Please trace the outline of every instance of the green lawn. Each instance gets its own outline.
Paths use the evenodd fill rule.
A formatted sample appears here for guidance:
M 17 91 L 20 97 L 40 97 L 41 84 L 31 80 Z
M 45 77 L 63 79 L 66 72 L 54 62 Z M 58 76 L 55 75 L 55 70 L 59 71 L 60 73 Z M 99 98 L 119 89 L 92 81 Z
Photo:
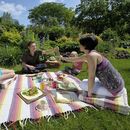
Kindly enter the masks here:
M 48 121 L 47 123 L 46 119 L 40 119 L 42 120 L 38 123 L 30 124 L 32 123 L 27 122 L 27 124 L 24 129 L 25 130 L 130 130 L 130 114 L 129 116 L 125 116 L 117 113 L 115 113 L 109 110 L 101 110 L 97 111 L 92 109 L 89 109 L 89 111 L 87 113 L 83 110 L 79 112 L 74 112 L 76 116 L 76 118 L 73 117 L 73 115 L 70 115 L 68 119 L 69 120 L 66 120 L 62 117 L 52 117 L 49 123 Z M 128 92 L 128 97 L 130 97 L 130 64 L 130 60 L 119 60 L 111 59 L 111 61 L 113 64 L 118 70 L 122 75 L 125 81 L 127 90 Z M 87 78 L 86 66 L 84 65 L 83 71 L 77 76 L 81 79 Z M 19 70 L 19 67 L 21 66 L 17 66 L 13 68 L 16 70 Z M 21 128 L 17 122 L 17 129 L 21 129 Z M 60 69 L 61 69 L 67 64 L 63 64 Z M 52 69 L 55 71 L 56 71 L 56 69 Z M 129 99 L 128 98 L 130 104 L 130 98 Z

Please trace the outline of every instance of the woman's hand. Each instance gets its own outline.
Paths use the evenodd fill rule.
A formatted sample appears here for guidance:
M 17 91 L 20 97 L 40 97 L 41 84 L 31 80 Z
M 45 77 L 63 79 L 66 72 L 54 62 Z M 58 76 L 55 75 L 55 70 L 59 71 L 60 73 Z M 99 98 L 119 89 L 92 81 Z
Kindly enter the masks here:
M 30 65 L 30 66 L 27 67 L 31 70 L 35 70 L 35 67 Z

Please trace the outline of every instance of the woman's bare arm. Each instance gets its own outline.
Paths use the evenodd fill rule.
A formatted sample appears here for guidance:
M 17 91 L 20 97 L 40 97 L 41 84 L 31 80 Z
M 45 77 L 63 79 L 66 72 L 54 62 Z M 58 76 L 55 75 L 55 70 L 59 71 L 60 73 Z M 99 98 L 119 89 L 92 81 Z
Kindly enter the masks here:
M 68 62 L 81 62 L 79 61 L 83 62 L 87 62 L 87 60 L 86 55 L 81 55 L 83 56 L 75 57 L 61 57 L 61 60 Z
M 93 55 L 89 55 L 88 58 L 88 96 L 92 96 L 93 86 L 94 88 L 95 77 L 97 62 L 97 57 Z

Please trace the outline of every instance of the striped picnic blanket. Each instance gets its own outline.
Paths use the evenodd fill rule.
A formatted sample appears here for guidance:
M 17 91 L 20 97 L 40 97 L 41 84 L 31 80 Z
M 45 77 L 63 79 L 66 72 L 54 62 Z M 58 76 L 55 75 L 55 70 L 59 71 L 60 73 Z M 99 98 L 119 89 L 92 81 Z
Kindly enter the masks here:
M 12 83 L 5 89 L 1 89 L 0 92 L 0 124 L 8 122 L 13 122 L 20 121 L 26 119 L 37 119 L 42 117 L 46 117 L 67 112 L 71 112 L 75 110 L 81 109 L 89 106 L 90 107 L 92 106 L 88 104 L 81 101 L 75 101 L 69 104 L 60 103 L 56 103 L 54 99 L 49 95 L 45 96 L 39 100 L 36 101 L 30 104 L 27 104 L 16 94 L 23 90 L 29 88 L 34 85 L 38 87 L 39 89 L 40 84 L 38 80 L 37 79 L 33 80 L 32 77 L 28 77 L 25 75 L 17 75 L 16 80 Z M 40 112 L 36 110 L 36 107 L 42 99 L 45 103 L 45 110 Z M 56 78 L 56 73 L 52 72 L 45 72 L 44 74 L 43 72 L 43 77 L 48 78 L 48 77 L 52 78 Z M 78 79 L 70 75 L 68 75 L 68 78 L 71 78 L 72 81 L 76 83 L 75 84 L 79 85 L 81 81 Z
M 113 97 L 111 93 L 106 89 L 102 85 L 96 77 L 95 79 L 95 85 L 93 89 L 94 96 L 92 97 L 87 97 L 84 95 L 83 94 L 79 96 L 79 98 L 80 100 L 93 105 L 96 106 L 102 107 L 103 108 L 107 108 L 119 113 L 123 114 L 128 115 L 130 111 L 130 106 L 128 104 L 127 93 L 126 88 L 124 88 L 121 94 L 116 97 Z M 80 87 L 84 90 L 86 90 L 87 86 L 87 84 L 88 80 L 86 79 L 84 80 L 83 80 Z

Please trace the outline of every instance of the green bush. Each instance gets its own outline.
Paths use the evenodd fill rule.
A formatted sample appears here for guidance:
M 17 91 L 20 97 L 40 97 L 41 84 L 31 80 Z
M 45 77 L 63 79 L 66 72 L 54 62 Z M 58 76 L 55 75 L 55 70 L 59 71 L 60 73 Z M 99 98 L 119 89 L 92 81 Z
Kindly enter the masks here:
M 104 41 L 108 41 L 115 47 L 119 46 L 120 37 L 119 39 L 117 32 L 112 30 L 111 29 L 111 28 L 106 29 L 108 30 L 103 31 L 103 32 L 100 36 Z
M 113 51 L 113 49 L 112 45 L 108 42 L 101 42 L 103 43 L 99 43 L 96 48 L 96 50 L 97 50 L 102 53 L 107 53 Z
M 35 41 L 35 39 L 34 32 L 31 30 L 26 30 L 21 33 L 22 37 L 22 38 L 19 44 L 20 44 L 20 48 L 23 50 L 25 50 L 27 47 L 28 42 L 31 41 Z
M 1 38 L 0 39 L 1 43 L 6 46 L 8 45 L 17 46 L 19 42 L 21 39 L 21 37 L 19 33 L 16 29 L 13 29 L 9 31 L 4 31 L 2 34 Z
M 61 38 L 57 40 L 57 44 L 59 47 L 61 52 L 68 52 L 75 51 L 79 52 L 79 45 L 78 41 L 75 41 L 70 38 L 64 37 Z
M 54 26 L 50 28 L 48 32 L 49 36 L 49 39 L 53 41 L 54 41 L 59 38 L 63 36 L 65 33 L 65 31 L 63 27 Z
M 128 51 L 124 50 L 116 50 L 115 57 L 117 59 L 126 59 L 130 58 L 130 53 Z
M 49 49 L 53 48 L 57 46 L 57 43 L 55 42 L 56 41 L 46 40 L 43 45 L 42 48 L 46 50 Z
M 22 54 L 21 50 L 17 47 L 5 47 L 7 48 L 3 47 L 0 47 L 0 51 L 1 49 L 0 54 L 0 65 L 3 66 L 10 66 L 15 65 L 20 63 L 21 55 Z
M 120 40 L 119 47 L 123 47 L 125 49 L 130 48 L 130 41 L 121 41 Z

